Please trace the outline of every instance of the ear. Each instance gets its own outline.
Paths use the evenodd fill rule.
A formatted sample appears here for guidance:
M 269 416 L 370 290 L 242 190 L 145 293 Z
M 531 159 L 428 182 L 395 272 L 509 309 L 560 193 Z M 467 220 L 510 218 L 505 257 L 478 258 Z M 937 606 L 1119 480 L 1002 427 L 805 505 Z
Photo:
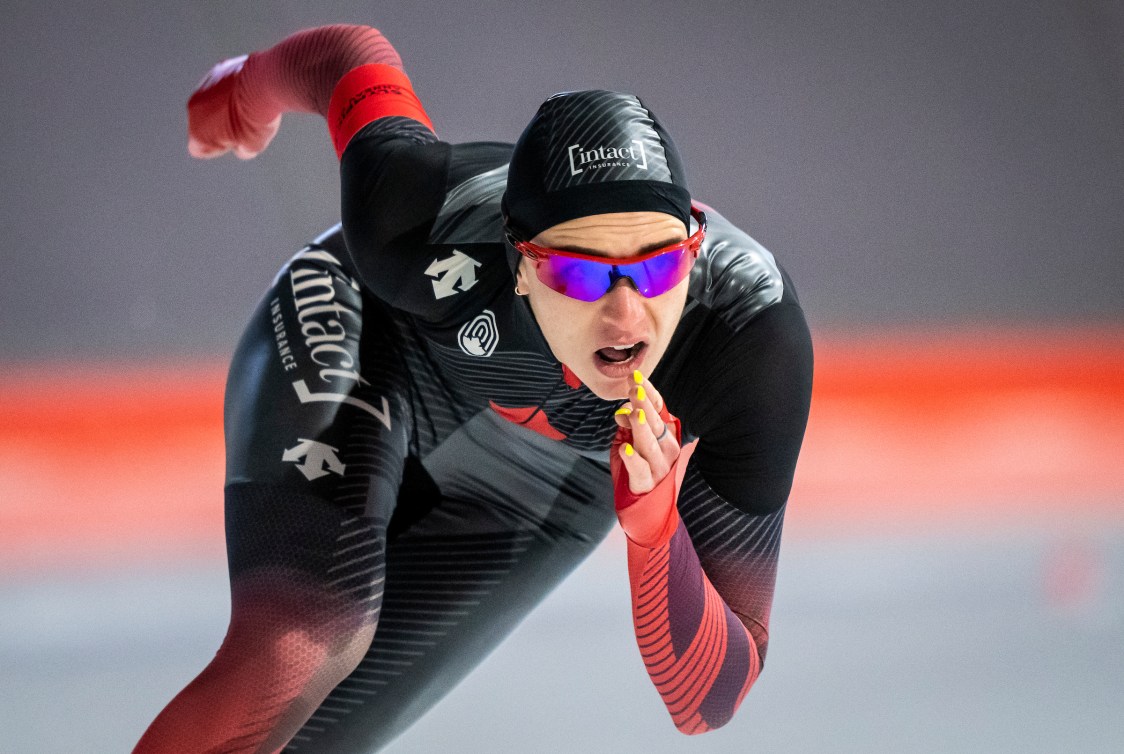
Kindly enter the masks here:
M 527 266 L 529 262 L 526 258 L 521 257 L 515 272 L 515 280 L 517 289 L 524 292 L 529 292 L 530 288 L 528 282 L 530 273 Z

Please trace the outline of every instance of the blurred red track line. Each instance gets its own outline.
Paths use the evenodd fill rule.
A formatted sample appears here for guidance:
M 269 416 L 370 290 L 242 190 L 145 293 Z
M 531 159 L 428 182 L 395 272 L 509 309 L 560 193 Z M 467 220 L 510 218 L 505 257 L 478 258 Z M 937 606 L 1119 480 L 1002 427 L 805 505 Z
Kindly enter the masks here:
M 817 336 L 815 397 L 785 528 L 792 532 L 835 531 L 889 524 L 911 528 L 993 521 L 1001 524 L 1034 516 L 1124 515 L 1124 331 L 981 332 L 943 336 L 915 332 L 857 337 L 833 334 Z M 193 362 L 121 369 L 103 364 L 9 364 L 0 402 L 0 564 L 44 557 L 82 554 L 221 552 L 223 454 L 221 421 L 225 365 Z
M 979 330 L 972 332 L 887 332 L 859 337 L 819 333 L 816 342 L 816 376 L 812 412 L 786 520 L 786 528 L 834 530 L 898 524 L 914 529 L 939 525 L 954 529 L 977 524 L 1007 525 L 1020 520 L 1088 515 L 1124 517 L 1124 329 L 1055 329 L 1041 330 Z

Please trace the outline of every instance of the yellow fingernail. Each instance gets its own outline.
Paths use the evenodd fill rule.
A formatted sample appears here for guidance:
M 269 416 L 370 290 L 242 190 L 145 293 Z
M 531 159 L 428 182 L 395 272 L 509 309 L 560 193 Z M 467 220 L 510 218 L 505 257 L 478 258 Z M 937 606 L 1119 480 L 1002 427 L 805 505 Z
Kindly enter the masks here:
M 643 386 L 637 387 L 637 398 L 640 402 L 646 400 L 646 392 Z
M 615 413 L 615 415 L 629 415 L 632 411 L 631 407 L 626 405 L 618 409 Z
M 643 383 L 643 377 L 642 373 L 638 370 L 634 370 L 633 377 L 635 384 L 640 385 Z
M 638 424 L 642 425 L 646 424 L 646 420 L 645 413 L 643 409 L 638 409 L 637 416 L 638 420 Z
M 634 449 L 632 445 L 627 442 L 624 447 L 626 455 L 630 457 L 634 455 Z

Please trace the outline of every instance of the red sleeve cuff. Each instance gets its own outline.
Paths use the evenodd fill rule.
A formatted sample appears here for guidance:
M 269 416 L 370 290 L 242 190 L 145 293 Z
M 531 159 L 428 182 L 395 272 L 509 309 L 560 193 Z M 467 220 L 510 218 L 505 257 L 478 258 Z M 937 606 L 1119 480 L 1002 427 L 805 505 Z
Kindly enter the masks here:
M 382 64 L 367 64 L 352 69 L 336 85 L 330 100 L 327 115 L 328 128 L 338 157 L 341 157 L 348 143 L 355 134 L 370 122 L 387 116 L 404 116 L 420 122 L 432 131 L 433 127 L 420 101 L 413 91 L 409 80 L 405 73 L 393 66 Z
M 640 494 L 631 493 L 628 483 L 628 476 L 619 458 L 615 442 L 610 461 L 613 473 L 615 506 L 619 522 L 628 539 L 635 544 L 647 548 L 654 548 L 668 543 L 677 528 L 680 520 L 676 504 L 690 458 L 697 445 L 696 440 L 681 448 L 680 454 L 666 476 L 650 491 Z

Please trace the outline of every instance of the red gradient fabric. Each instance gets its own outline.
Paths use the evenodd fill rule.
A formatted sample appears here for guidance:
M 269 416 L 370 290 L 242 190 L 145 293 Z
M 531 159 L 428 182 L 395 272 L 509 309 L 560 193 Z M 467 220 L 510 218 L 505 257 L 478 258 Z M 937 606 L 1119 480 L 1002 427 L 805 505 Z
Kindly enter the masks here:
M 213 661 L 165 707 L 135 747 L 133 754 L 181 754 L 185 752 L 279 752 L 331 689 L 355 667 L 370 642 L 375 623 L 353 606 L 325 593 L 325 589 L 302 583 L 301 576 L 275 569 L 246 575 L 232 583 L 232 612 L 229 630 Z
M 351 138 L 367 124 L 382 117 L 395 116 L 407 117 L 422 123 L 432 131 L 433 127 L 404 72 L 394 66 L 379 64 L 366 64 L 350 71 L 337 84 L 332 95 L 326 116 L 329 130 L 337 156 L 341 157 Z
M 668 539 L 654 547 L 643 547 L 630 538 L 627 545 L 634 628 L 642 659 L 677 728 L 685 734 L 699 734 L 723 725 L 732 717 L 761 670 L 760 654 L 751 634 L 727 605 L 703 571 L 687 531 L 673 508 L 674 529 Z
M 647 670 L 677 728 L 685 734 L 694 735 L 719 727 L 730 720 L 761 671 L 761 660 L 753 638 L 725 603 L 702 570 L 685 528 L 680 523 L 670 541 L 654 549 L 643 548 L 630 541 L 628 545 L 629 579 L 635 583 L 632 600 L 634 624 L 638 645 Z
M 377 29 L 364 26 L 330 25 L 297 32 L 270 48 L 250 55 L 242 71 L 238 102 L 243 112 L 272 111 L 275 115 L 288 110 L 326 115 L 333 91 L 342 78 L 351 70 L 367 64 L 378 64 L 402 71 L 402 63 L 397 51 Z
M 627 557 L 635 634 L 644 664 L 676 727 L 687 735 L 699 734 L 725 724 L 733 715 L 761 670 L 761 657 L 750 633 L 718 593 L 703 570 L 676 506 L 690 458 L 698 442 L 684 446 L 670 471 L 651 491 L 638 495 L 629 490 L 627 474 L 617 448 L 632 439 L 630 430 L 620 429 L 610 454 L 617 516 L 627 539 Z M 659 414 L 671 425 L 677 440 L 681 440 L 681 427 L 665 408 Z
M 269 49 L 224 61 L 212 69 L 189 99 L 188 106 L 189 149 L 197 156 L 214 156 L 230 148 L 244 158 L 264 150 L 278 128 L 280 115 L 291 111 L 327 115 L 333 90 L 349 71 L 372 64 L 384 71 L 383 77 L 397 75 L 409 90 L 399 55 L 378 30 L 363 26 L 334 25 L 305 30 L 292 35 Z

